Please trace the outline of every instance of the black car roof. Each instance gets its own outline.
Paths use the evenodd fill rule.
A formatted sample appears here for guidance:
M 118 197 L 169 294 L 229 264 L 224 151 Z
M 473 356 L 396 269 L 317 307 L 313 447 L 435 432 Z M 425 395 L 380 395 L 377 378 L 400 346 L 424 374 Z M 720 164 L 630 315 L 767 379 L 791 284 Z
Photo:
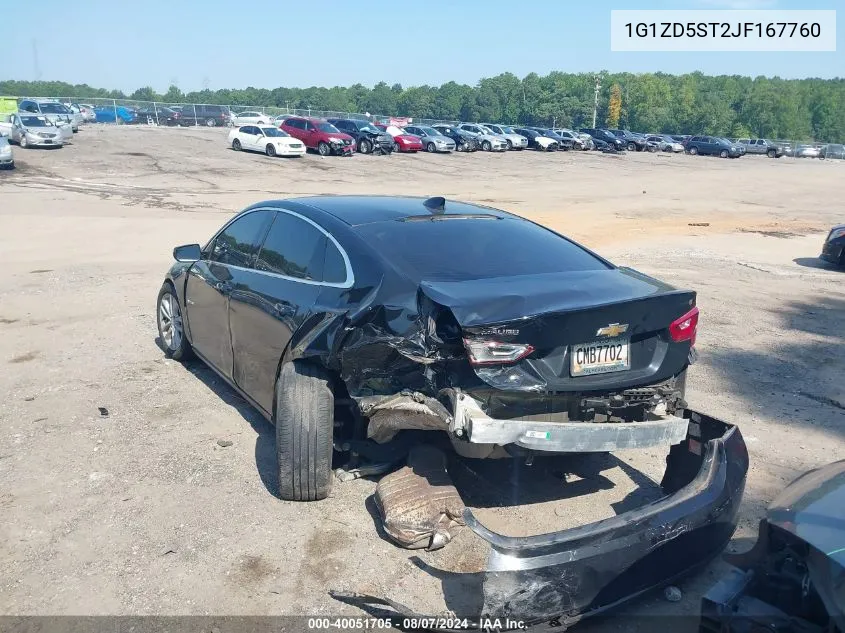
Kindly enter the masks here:
M 295 208 L 301 205 L 313 208 L 329 214 L 351 226 L 394 220 L 415 216 L 428 216 L 433 214 L 423 203 L 429 198 L 421 197 L 383 196 L 315 196 L 278 201 L 280 206 Z M 509 217 L 518 217 L 504 211 L 485 206 L 455 201 L 447 199 L 443 209 L 443 214 L 448 215 L 470 214 L 475 215 L 481 214 L 504 218 Z

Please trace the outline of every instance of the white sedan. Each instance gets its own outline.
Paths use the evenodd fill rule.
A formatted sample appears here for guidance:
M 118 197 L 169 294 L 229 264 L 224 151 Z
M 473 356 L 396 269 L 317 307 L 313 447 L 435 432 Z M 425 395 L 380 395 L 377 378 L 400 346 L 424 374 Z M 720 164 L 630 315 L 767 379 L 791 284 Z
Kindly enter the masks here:
M 244 150 L 261 152 L 271 157 L 279 156 L 292 157 L 300 157 L 306 153 L 306 148 L 303 142 L 291 136 L 284 131 L 275 127 L 246 125 L 232 130 L 228 136 L 228 141 L 231 147 L 237 151 Z
M 268 125 L 271 121 L 271 117 L 260 112 L 256 111 L 244 111 L 246 112 L 232 113 L 232 125 L 236 127 L 250 124 L 261 125 Z

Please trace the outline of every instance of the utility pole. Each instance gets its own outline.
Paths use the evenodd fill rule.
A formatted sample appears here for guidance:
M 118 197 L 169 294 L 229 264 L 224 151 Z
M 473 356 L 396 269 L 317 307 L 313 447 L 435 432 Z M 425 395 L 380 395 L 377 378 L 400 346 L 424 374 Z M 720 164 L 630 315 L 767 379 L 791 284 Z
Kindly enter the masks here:
M 600 80 L 600 76 L 596 74 L 595 79 L 595 87 L 594 108 L 592 124 L 592 128 L 595 129 L 596 125 L 598 102 L 599 93 L 601 88 Z

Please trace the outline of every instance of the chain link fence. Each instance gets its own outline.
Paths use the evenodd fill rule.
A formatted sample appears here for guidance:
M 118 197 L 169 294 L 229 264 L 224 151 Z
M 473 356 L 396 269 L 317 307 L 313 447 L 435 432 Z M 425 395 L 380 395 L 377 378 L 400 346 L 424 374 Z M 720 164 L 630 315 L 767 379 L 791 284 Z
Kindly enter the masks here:
M 18 102 L 30 99 L 51 99 L 67 105 L 80 106 L 90 111 L 87 121 L 93 123 L 127 125 L 192 126 L 206 126 L 210 127 L 234 125 L 238 124 L 238 116 L 266 117 L 268 123 L 285 116 L 297 116 L 321 118 L 347 118 L 386 123 L 393 117 L 386 115 L 375 115 L 353 112 L 270 106 L 156 102 L 125 99 L 84 98 L 69 96 L 44 98 L 17 97 Z M 432 124 L 442 121 L 435 119 L 413 119 L 416 124 Z
M 51 98 L 62 103 L 81 106 L 90 111 L 86 118 L 87 122 L 105 124 L 191 127 L 196 126 L 210 127 L 239 125 L 238 116 L 251 116 L 250 123 L 256 123 L 255 117 L 266 117 L 267 123 L 277 123 L 277 119 L 287 116 L 357 119 L 386 124 L 395 117 L 389 115 L 268 106 L 205 104 L 141 101 L 124 99 L 81 98 L 67 96 Z M 845 146 L 806 140 L 766 139 L 770 145 L 782 147 L 784 157 L 800 158 L 845 159 Z M 740 143 L 745 146 L 747 155 L 768 153 L 752 139 L 728 138 L 733 143 Z M 412 118 L 413 123 L 419 125 L 431 125 L 441 123 L 456 125 L 460 122 L 440 119 Z M 17 97 L 18 103 L 30 97 Z

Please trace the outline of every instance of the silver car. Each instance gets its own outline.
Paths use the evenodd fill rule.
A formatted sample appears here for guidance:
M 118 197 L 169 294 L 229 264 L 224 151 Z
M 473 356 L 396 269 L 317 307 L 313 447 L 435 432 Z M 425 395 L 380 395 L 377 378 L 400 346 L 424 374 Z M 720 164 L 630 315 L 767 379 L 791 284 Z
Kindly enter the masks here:
M 0 167 L 7 169 L 13 169 L 15 164 L 12 149 L 6 137 L 0 134 Z
M 506 151 L 508 148 L 507 140 L 503 137 L 493 133 L 480 124 L 472 123 L 462 123 L 457 126 L 458 130 L 474 136 L 479 143 L 482 150 L 487 151 Z
M 21 148 L 38 147 L 62 147 L 68 139 L 72 137 L 72 131 L 68 125 L 58 126 L 45 116 L 31 114 L 27 112 L 5 115 L 5 119 L 0 125 L 0 130 L 9 137 L 10 141 L 19 144 Z
M 450 152 L 456 150 L 456 145 L 454 140 L 444 135 L 437 130 L 429 126 L 422 126 L 410 125 L 404 127 L 405 131 L 420 138 L 426 151 L 431 153 L 438 152 Z
M 69 108 L 58 101 L 46 99 L 24 99 L 20 104 L 18 109 L 22 113 L 39 114 L 48 118 L 56 124 L 65 123 L 69 124 L 73 132 L 78 132 L 79 125 L 83 123 L 83 116 L 79 113 L 75 113 Z
M 564 128 L 560 128 L 551 130 L 563 138 L 572 140 L 573 144 L 573 149 L 585 151 L 591 149 L 592 149 L 592 143 L 588 143 L 585 139 L 582 138 L 582 135 L 572 130 Z
M 516 133 L 511 127 L 503 125 L 485 123 L 481 125 L 496 135 L 504 137 L 508 144 L 508 149 L 526 149 L 528 146 L 528 139 L 525 137 Z

